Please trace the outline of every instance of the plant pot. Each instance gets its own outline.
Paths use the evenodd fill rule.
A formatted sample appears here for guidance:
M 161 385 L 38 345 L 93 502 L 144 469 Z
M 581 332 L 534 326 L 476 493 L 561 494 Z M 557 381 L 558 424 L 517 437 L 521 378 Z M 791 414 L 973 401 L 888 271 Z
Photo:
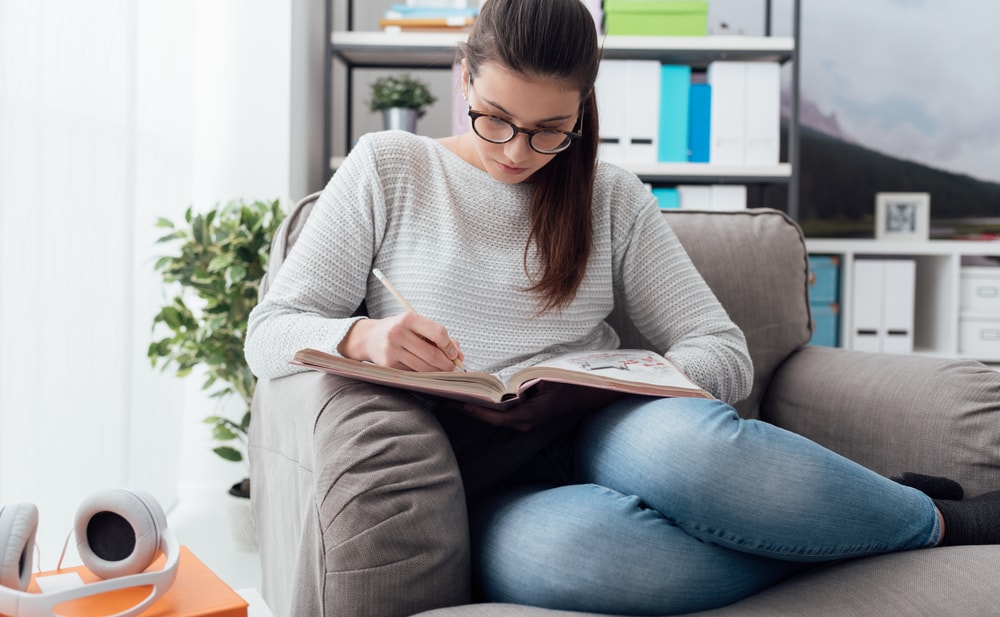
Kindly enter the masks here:
M 245 551 L 254 552 L 258 551 L 258 544 L 255 525 L 251 505 L 248 480 L 244 480 L 233 485 L 229 490 L 229 515 L 230 527 L 237 547 Z
M 384 128 L 387 130 L 404 130 L 412 133 L 416 133 L 417 121 L 419 117 L 419 113 L 416 109 L 408 108 L 392 108 L 383 110 L 383 116 Z

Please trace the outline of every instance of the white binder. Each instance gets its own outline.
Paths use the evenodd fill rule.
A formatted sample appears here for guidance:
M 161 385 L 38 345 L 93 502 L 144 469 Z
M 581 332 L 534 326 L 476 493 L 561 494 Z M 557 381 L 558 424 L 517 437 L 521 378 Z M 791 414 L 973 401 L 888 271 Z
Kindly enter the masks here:
M 746 113 L 746 62 L 716 61 L 709 65 L 707 75 L 708 81 L 712 87 L 712 94 L 710 120 L 710 164 L 739 165 L 744 163 Z
M 628 73 L 628 60 L 602 60 L 595 85 L 600 124 L 599 158 L 614 163 L 624 163 L 626 159 L 627 132 L 628 130 L 626 120 L 629 108 L 627 93 Z
M 851 336 L 851 346 L 853 350 L 890 353 L 909 353 L 913 351 L 916 265 L 914 260 L 859 259 L 854 262 L 853 307 L 853 320 Z
M 661 89 L 660 85 L 661 75 L 661 63 L 655 60 L 628 60 L 626 67 L 626 87 L 625 132 L 628 142 L 625 148 L 625 159 L 627 163 L 654 164 L 658 161 L 659 128 Z
M 596 86 L 600 124 L 599 157 L 606 161 L 618 163 L 656 164 L 658 155 L 660 88 L 660 63 L 655 60 L 602 60 Z
M 712 185 L 711 190 L 711 209 L 717 211 L 729 211 L 746 209 L 747 205 L 747 187 L 744 185 Z
M 750 165 L 775 165 L 779 163 L 780 155 L 780 71 L 778 63 L 768 62 L 748 62 L 746 66 L 746 109 L 744 155 L 744 163 Z

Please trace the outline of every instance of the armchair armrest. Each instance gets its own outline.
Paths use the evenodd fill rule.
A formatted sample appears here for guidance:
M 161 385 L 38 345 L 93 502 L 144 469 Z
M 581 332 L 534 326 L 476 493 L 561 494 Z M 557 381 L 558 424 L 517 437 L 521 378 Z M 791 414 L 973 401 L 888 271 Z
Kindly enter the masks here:
M 886 476 L 908 471 L 946 476 L 961 482 L 969 497 L 1000 488 L 1000 374 L 977 362 L 904 355 L 877 354 L 820 347 L 804 347 L 786 359 L 773 376 L 761 406 L 762 418 L 813 440 Z

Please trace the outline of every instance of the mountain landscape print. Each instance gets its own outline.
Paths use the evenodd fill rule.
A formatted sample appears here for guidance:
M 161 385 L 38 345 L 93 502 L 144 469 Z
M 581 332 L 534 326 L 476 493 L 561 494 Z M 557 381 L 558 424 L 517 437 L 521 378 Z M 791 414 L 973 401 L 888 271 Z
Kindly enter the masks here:
M 821 0 L 801 0 L 800 61 L 800 127 L 798 219 L 808 237 L 873 237 L 876 193 L 885 192 L 929 193 L 932 238 L 1000 239 L 1000 112 L 1000 82 L 996 62 L 1000 55 L 1000 38 L 995 35 L 995 24 L 1000 23 L 1000 4 L 972 0 L 843 0 L 834 4 Z M 764 34 L 764 3 L 741 0 L 712 0 L 709 16 L 710 28 L 725 23 L 730 30 L 752 35 Z M 792 31 L 792 0 L 772 0 L 772 35 L 789 36 Z M 750 204 L 786 208 L 788 187 L 774 186 L 762 189 Z M 784 99 L 787 105 L 790 69 L 786 66 Z

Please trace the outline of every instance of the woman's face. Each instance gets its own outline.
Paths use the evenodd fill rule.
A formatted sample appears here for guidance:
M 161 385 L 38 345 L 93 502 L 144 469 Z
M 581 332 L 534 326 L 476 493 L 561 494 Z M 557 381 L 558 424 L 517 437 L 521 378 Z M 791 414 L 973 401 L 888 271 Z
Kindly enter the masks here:
M 580 92 L 562 82 L 544 78 L 530 77 L 507 69 L 495 63 L 481 65 L 479 73 L 470 83 L 467 71 L 463 71 L 463 86 L 468 103 L 473 111 L 496 116 L 524 129 L 553 129 L 567 131 L 574 131 L 580 109 Z M 465 138 L 471 146 L 469 162 L 488 173 L 497 181 L 513 184 L 525 181 L 559 154 L 540 154 L 530 147 L 528 134 L 518 133 L 509 143 L 497 144 L 484 140 L 470 130 Z

